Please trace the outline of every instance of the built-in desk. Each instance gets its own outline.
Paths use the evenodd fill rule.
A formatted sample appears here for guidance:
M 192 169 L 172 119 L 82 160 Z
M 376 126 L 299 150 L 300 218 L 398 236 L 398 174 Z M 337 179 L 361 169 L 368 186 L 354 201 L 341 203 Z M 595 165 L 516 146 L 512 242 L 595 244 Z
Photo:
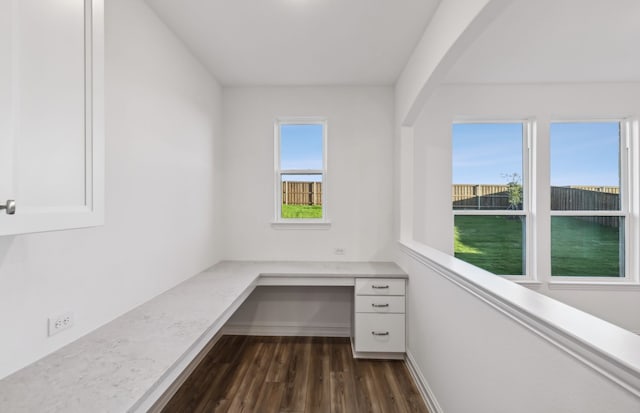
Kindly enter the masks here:
M 55 352 L 0 381 L 0 412 L 108 412 L 149 411 L 216 336 L 229 318 L 258 285 L 354 285 L 357 278 L 379 279 L 406 278 L 406 274 L 393 263 L 360 262 L 346 263 L 290 262 L 236 262 L 224 261 L 208 269 Z

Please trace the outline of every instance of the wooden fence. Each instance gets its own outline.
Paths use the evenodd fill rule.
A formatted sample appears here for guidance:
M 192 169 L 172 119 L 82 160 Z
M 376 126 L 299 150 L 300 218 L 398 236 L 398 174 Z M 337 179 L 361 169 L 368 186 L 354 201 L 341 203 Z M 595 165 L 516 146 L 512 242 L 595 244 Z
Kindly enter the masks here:
M 454 209 L 507 209 L 509 205 L 508 185 L 483 185 L 461 184 L 454 184 L 452 193 Z
M 551 210 L 570 211 L 588 210 L 593 211 L 614 211 L 620 209 L 620 202 L 619 187 L 609 186 L 577 186 L 557 187 L 553 186 L 551 190 Z M 453 208 L 457 210 L 467 209 L 486 210 L 503 210 L 509 207 L 508 185 L 489 185 L 453 184 L 452 195 Z M 606 217 L 594 216 L 579 218 L 592 222 L 611 227 L 618 227 L 620 222 L 619 217 Z
M 551 186 L 551 210 L 584 210 L 603 211 L 620 210 L 620 199 L 618 187 L 615 188 L 616 192 L 611 191 L 601 191 L 590 189 L 595 187 L 555 187 Z
M 551 209 L 563 211 L 569 210 L 574 211 L 578 210 L 603 211 L 614 211 L 620 209 L 620 200 L 619 189 L 615 186 L 615 192 L 595 189 L 600 187 L 575 187 L 551 187 Z M 613 216 L 592 216 L 588 217 L 579 217 L 579 219 L 609 227 L 618 228 L 620 223 L 620 218 Z
M 282 196 L 283 204 L 308 205 L 322 205 L 322 182 L 310 182 L 288 181 L 282 181 Z

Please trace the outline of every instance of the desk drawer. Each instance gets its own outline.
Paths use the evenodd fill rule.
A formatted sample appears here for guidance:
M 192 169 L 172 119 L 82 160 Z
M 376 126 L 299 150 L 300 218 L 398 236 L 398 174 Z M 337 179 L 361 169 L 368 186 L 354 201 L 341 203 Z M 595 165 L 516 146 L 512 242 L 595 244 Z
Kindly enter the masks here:
M 356 313 L 405 313 L 405 296 L 355 296 L 355 309 Z
M 405 279 L 384 279 L 362 278 L 357 278 L 355 282 L 355 295 L 405 295 Z
M 355 315 L 355 350 L 358 352 L 405 352 L 405 318 L 404 314 L 387 314 L 359 313 Z

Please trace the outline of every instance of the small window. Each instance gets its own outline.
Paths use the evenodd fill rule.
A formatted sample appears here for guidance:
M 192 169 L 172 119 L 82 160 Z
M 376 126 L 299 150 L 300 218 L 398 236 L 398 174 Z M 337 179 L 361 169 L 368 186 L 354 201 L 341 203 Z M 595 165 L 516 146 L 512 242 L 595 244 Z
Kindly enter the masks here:
M 297 221 L 316 222 L 326 221 L 326 149 L 326 120 L 296 120 L 279 120 L 276 124 L 276 221 L 283 222 L 293 222 Z
M 627 216 L 626 209 L 622 200 L 625 195 L 623 180 L 627 166 L 621 151 L 621 122 L 557 122 L 550 125 L 551 187 L 550 191 L 551 205 L 551 271 L 553 276 L 625 277 L 625 225 Z
M 525 124 L 519 123 L 456 123 L 452 129 L 452 207 L 454 215 L 454 253 L 456 257 L 499 275 L 522 276 L 527 274 L 527 231 L 528 211 L 526 199 L 527 158 Z

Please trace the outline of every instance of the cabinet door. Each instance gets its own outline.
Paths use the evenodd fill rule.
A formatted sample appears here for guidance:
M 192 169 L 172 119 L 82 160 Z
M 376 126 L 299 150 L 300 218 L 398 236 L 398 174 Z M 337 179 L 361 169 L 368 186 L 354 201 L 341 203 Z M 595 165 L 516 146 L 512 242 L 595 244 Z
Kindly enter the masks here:
M 100 225 L 103 221 L 104 142 L 103 137 L 103 15 L 102 0 L 0 0 L 0 165 L 0 205 L 7 200 L 15 200 L 16 210 L 12 216 L 0 210 L 0 235 L 45 231 Z

